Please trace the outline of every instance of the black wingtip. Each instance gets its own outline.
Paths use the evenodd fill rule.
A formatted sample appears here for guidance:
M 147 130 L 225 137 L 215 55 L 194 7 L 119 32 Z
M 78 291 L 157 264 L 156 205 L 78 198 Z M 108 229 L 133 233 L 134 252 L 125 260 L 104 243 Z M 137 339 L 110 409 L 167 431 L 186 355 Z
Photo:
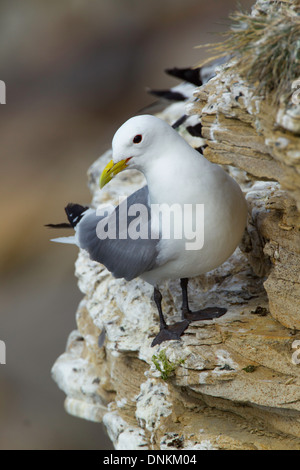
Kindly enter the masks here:
M 201 67 L 193 68 L 181 68 L 173 67 L 175 68 L 166 69 L 165 71 L 167 74 L 185 81 L 193 84 L 197 86 L 201 86 L 203 84 L 201 79 L 200 76 Z
M 60 223 L 58 224 L 45 224 L 44 226 L 46 227 L 58 229 L 68 228 L 72 228 L 72 225 L 69 223 Z
M 67 229 L 76 227 L 76 226 L 82 218 L 83 214 L 89 207 L 80 205 L 78 204 L 70 203 L 65 207 L 65 211 L 69 222 L 67 224 L 67 222 L 55 224 L 49 223 L 51 224 L 45 224 L 44 226 L 49 228 L 60 229 Z
M 202 137 L 202 125 L 203 124 L 199 123 L 193 126 L 187 126 L 187 130 L 190 134 L 191 136 L 196 137 Z
M 182 125 L 186 120 L 188 116 L 186 115 L 184 115 L 182 116 L 172 124 L 173 129 L 176 129 Z
M 169 101 L 179 102 L 180 101 L 184 101 L 188 98 L 179 92 L 171 90 L 172 89 L 162 90 L 155 90 L 149 89 L 148 92 L 150 94 L 157 97 L 165 99 Z
M 67 215 L 69 222 L 73 228 L 79 223 L 85 211 L 89 209 L 89 207 L 88 206 L 84 206 L 77 204 L 73 203 L 69 203 L 65 208 L 65 211 Z

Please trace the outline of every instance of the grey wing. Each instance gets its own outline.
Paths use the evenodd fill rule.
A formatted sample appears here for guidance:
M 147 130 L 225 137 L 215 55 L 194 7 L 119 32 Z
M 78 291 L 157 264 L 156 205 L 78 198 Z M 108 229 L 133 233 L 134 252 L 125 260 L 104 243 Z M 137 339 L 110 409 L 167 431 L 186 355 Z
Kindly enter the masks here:
M 78 236 L 79 246 L 88 251 L 91 259 L 105 265 L 108 270 L 117 278 L 123 277 L 127 280 L 131 280 L 145 272 L 151 270 L 156 264 L 158 239 L 151 239 L 151 215 L 148 200 L 148 187 L 146 186 L 131 195 L 124 201 L 108 216 L 97 216 L 96 213 L 90 213 L 83 217 L 78 226 L 77 232 Z M 144 211 L 142 216 L 138 219 L 136 215 L 128 215 L 132 206 L 142 204 L 147 210 L 147 216 Z M 140 225 L 140 233 L 143 233 L 143 238 L 132 239 L 132 234 L 129 227 L 134 223 L 134 228 L 138 222 Z M 101 234 L 105 228 L 107 233 L 110 233 L 110 237 L 100 239 L 97 233 L 99 234 L 99 222 L 102 228 Z M 122 208 L 125 203 L 127 206 L 127 213 Z M 117 238 L 110 238 L 113 234 Z

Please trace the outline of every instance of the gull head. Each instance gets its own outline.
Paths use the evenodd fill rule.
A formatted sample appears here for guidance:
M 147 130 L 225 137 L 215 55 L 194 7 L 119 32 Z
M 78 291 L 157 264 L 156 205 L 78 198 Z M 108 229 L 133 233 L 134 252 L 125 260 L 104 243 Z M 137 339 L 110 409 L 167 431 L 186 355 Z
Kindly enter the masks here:
M 153 160 L 159 158 L 166 148 L 170 147 L 172 140 L 178 136 L 176 131 L 164 121 L 152 115 L 140 115 L 129 119 L 118 129 L 113 138 L 112 147 L 113 158 L 104 169 L 100 178 L 100 189 L 104 186 L 118 173 L 126 169 L 137 169 L 143 172 Z

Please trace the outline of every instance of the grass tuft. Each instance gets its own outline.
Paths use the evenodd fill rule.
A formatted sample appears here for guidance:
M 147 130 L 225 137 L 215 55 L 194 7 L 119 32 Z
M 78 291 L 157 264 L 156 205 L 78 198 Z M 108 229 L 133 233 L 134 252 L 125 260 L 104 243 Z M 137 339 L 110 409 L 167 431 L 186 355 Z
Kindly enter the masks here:
M 224 33 L 225 41 L 206 45 L 213 54 L 213 59 L 227 55 L 232 55 L 235 59 L 232 63 L 231 68 L 236 71 L 251 84 L 255 87 L 257 94 L 271 97 L 272 103 L 279 103 L 280 98 L 286 99 L 291 95 L 293 81 L 300 78 L 300 7 L 297 1 L 273 1 L 264 12 L 257 10 L 251 14 L 239 11 L 230 16 L 232 23 L 230 30 Z

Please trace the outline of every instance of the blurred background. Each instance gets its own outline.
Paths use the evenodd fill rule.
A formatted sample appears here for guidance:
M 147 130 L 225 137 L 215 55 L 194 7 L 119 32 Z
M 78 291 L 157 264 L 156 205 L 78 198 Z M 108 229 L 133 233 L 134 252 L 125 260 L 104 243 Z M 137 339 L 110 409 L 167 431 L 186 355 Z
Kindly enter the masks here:
M 180 83 L 163 72 L 167 68 L 195 65 L 208 54 L 202 49 L 194 49 L 196 45 L 221 40 L 215 33 L 228 29 L 228 14 L 237 8 L 236 0 L 100 0 L 89 2 L 82 0 L 53 0 L 49 2 L 38 0 L 0 0 L 0 79 L 6 83 L 6 105 L 0 105 L 0 186 L 1 190 L 0 209 L 1 228 L 0 259 L 0 340 L 6 341 L 7 365 L 0 365 L 0 449 L 113 449 L 102 425 L 89 422 L 67 415 L 63 407 L 64 395 L 51 379 L 50 370 L 57 357 L 64 352 L 68 335 L 75 327 L 75 312 L 81 297 L 74 274 L 74 264 L 77 254 L 76 247 L 52 244 L 48 239 L 56 234 L 43 227 L 44 223 L 64 221 L 63 207 L 70 201 L 89 204 L 90 196 L 87 186 L 86 171 L 96 158 L 109 148 L 113 134 L 123 122 L 154 101 L 146 92 L 146 87 L 157 89 L 173 86 Z M 243 9 L 249 10 L 253 1 L 239 0 Z

